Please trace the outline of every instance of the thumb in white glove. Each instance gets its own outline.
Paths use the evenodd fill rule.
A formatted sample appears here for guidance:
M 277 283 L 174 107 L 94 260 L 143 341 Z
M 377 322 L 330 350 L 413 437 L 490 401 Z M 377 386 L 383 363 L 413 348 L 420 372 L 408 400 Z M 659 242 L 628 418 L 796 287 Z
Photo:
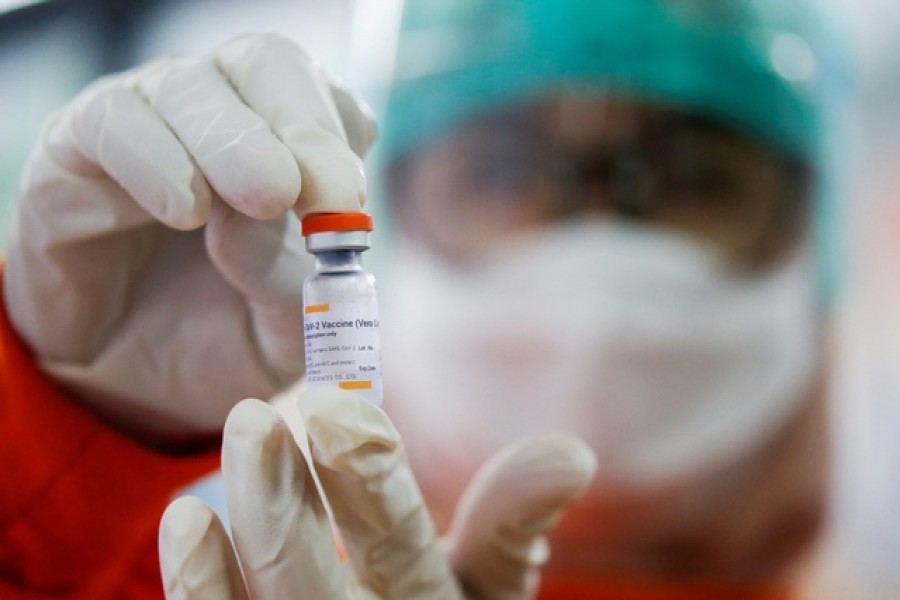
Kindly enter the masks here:
M 155 439 L 218 431 L 236 397 L 267 397 L 302 375 L 304 365 L 300 289 L 312 262 L 304 250 L 297 217 L 311 211 L 359 211 L 367 190 L 360 157 L 376 133 L 370 110 L 327 79 L 318 64 L 285 37 L 253 36 L 232 41 L 204 58 L 164 60 L 95 82 L 49 121 L 24 175 L 3 278 L 8 311 L 17 330 L 34 350 L 43 368 L 111 423 L 140 437 Z
M 529 598 L 536 590 L 539 566 L 547 557 L 544 534 L 556 522 L 566 504 L 580 495 L 594 474 L 595 458 L 583 443 L 566 436 L 549 436 L 516 443 L 491 459 L 474 479 L 463 500 L 450 534 L 441 545 L 411 472 L 398 433 L 381 410 L 352 393 L 320 388 L 303 392 L 299 402 L 303 420 L 300 442 L 310 441 L 305 457 L 284 421 L 267 404 L 249 399 L 235 406 L 226 423 L 223 451 L 223 471 L 235 544 L 233 548 L 217 516 L 196 498 L 184 497 L 171 503 L 160 525 L 160 557 L 167 598 L 390 598 Z M 329 506 L 346 547 L 350 570 L 340 563 L 325 506 Z

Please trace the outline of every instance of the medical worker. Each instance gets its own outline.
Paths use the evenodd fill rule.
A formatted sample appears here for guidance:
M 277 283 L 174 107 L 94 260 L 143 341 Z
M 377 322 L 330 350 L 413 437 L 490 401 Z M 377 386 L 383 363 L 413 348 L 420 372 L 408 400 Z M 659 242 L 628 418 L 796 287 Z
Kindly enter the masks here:
M 236 553 L 210 510 L 188 498 L 171 504 L 160 528 L 161 563 L 169 597 L 243 597 L 245 584 L 254 597 L 342 597 L 356 586 L 377 597 L 525 597 L 538 587 L 536 566 L 547 557 L 542 537 L 597 470 L 597 477 L 553 540 L 540 594 L 562 598 L 785 597 L 793 564 L 809 547 L 821 522 L 826 471 L 823 400 L 821 257 L 811 251 L 811 216 L 824 208 L 815 192 L 820 129 L 817 83 L 823 68 L 791 5 L 676 0 L 422 2 L 407 5 L 383 139 L 397 241 L 385 298 L 386 408 L 399 425 L 428 506 L 422 503 L 397 433 L 383 413 L 351 395 L 287 392 L 304 416 L 293 431 L 265 404 L 242 397 L 269 398 L 303 374 L 299 286 L 310 267 L 298 234 L 298 214 L 360 210 L 366 192 L 360 157 L 375 135 L 373 123 L 357 102 L 287 40 L 265 36 L 239 39 L 200 59 L 168 59 L 99 81 L 50 119 L 25 174 L 4 276 L 3 360 L 9 473 L 4 489 L 3 592 L 84 596 L 160 594 L 149 540 L 171 491 L 212 466 L 226 415 L 222 454 Z M 349 576 L 334 554 L 323 496 L 328 496 L 354 574 Z
M 821 23 L 800 3 L 661 0 L 436 2 L 408 0 L 404 8 L 394 80 L 381 138 L 395 238 L 385 298 L 386 407 L 403 436 L 427 503 L 441 528 L 478 463 L 512 439 L 550 429 L 576 433 L 598 454 L 598 472 L 589 490 L 550 537 L 553 552 L 544 572 L 545 588 L 576 597 L 604 581 L 638 588 L 651 582 L 691 597 L 787 593 L 799 561 L 808 556 L 825 516 L 826 472 L 824 315 L 831 264 L 818 229 L 830 209 L 821 184 L 825 129 L 823 88 L 834 75 L 818 40 Z

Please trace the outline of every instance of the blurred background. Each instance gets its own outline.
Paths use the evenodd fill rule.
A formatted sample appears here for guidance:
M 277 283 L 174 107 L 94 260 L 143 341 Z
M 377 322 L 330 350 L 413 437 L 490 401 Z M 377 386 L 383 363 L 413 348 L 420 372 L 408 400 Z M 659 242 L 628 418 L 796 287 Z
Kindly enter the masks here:
M 900 45 L 900 4 L 890 0 L 819 0 L 847 40 L 855 85 L 846 111 L 847 133 L 834 156 L 832 168 L 838 170 L 847 209 L 841 224 L 847 233 L 847 278 L 834 323 L 837 372 L 832 414 L 837 458 L 831 523 L 815 566 L 809 590 L 810 598 L 900 599 Z M 357 91 L 379 112 L 390 70 L 401 0 L 268 0 L 262 1 L 210 0 L 174 1 L 61 0 L 40 2 L 0 1 L 0 247 L 6 244 L 6 229 L 20 173 L 45 119 L 88 82 L 105 73 L 122 70 L 160 55 L 201 54 L 240 34 L 277 31 L 295 39 L 321 61 L 326 69 Z M 373 190 L 378 190 L 377 173 L 371 173 Z M 372 211 L 379 211 L 376 192 Z

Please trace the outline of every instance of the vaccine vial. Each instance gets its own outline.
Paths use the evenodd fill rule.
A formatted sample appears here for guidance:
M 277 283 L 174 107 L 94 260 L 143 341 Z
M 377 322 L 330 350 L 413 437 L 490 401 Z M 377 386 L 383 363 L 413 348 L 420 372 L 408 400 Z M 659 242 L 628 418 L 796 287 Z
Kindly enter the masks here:
M 374 277 L 362 268 L 362 253 L 370 247 L 371 217 L 363 213 L 315 213 L 302 218 L 302 228 L 307 250 L 315 256 L 315 270 L 305 281 L 303 287 L 305 351 L 307 379 L 309 387 L 332 386 L 360 394 L 376 405 L 380 405 L 383 397 L 379 316 Z

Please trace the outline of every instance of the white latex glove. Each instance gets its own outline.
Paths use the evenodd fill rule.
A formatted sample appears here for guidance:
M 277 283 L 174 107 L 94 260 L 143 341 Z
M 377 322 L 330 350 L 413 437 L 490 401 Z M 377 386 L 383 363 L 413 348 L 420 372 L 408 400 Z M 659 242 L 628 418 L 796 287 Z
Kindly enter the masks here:
M 298 217 L 312 211 L 360 211 L 367 190 L 360 157 L 374 138 L 375 128 L 368 109 L 329 81 L 315 62 L 285 37 L 241 37 L 201 59 L 168 59 L 97 81 L 49 120 L 24 175 L 3 279 L 7 306 L 15 327 L 37 354 L 41 366 L 102 416 L 130 433 L 156 440 L 218 430 L 236 399 L 249 396 L 267 397 L 301 375 L 304 369 L 300 286 L 311 265 L 302 245 Z
M 225 425 L 223 471 L 235 548 L 215 514 L 197 498 L 183 497 L 171 503 L 162 518 L 159 541 L 163 577 L 167 599 L 376 598 L 469 598 L 525 599 L 535 594 L 539 566 L 548 557 L 544 533 L 554 525 L 567 503 L 579 496 L 592 478 L 596 465 L 593 453 L 582 442 L 567 436 L 547 436 L 513 444 L 486 462 L 465 493 L 448 536 L 441 545 L 409 467 L 400 438 L 383 411 L 354 394 L 326 388 L 303 391 L 299 400 L 303 424 L 295 426 L 294 435 L 270 405 L 249 399 L 234 407 Z M 326 496 L 346 547 L 350 569 L 340 563 L 326 509 Z M 304 450 L 294 442 L 297 435 Z

